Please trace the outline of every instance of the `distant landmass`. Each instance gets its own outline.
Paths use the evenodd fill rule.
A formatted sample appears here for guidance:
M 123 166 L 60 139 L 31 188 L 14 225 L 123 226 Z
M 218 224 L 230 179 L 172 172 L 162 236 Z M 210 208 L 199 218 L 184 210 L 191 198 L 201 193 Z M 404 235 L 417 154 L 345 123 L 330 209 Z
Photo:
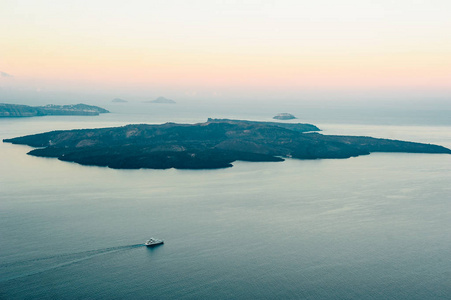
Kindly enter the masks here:
M 330 136 L 308 131 L 318 130 L 316 126 L 309 124 L 286 124 L 220 119 L 210 119 L 206 122 L 197 124 L 182 124 L 168 123 L 160 125 L 130 125 L 112 128 L 55 131 L 3 140 L 10 143 L 27 145 L 38 148 L 31 151 L 27 154 L 42 157 L 53 157 L 63 161 L 74 162 L 84 165 L 103 166 L 121 169 L 136 169 L 141 168 L 164 169 L 170 168 L 185 169 L 209 169 L 231 167 L 234 161 L 271 162 L 279 162 L 286 158 L 309 159 L 346 158 L 378 152 L 433 153 L 444 153 L 451 154 L 451 150 L 441 146 L 393 140 L 354 136 Z
M 119 98 L 115 98 L 110 102 L 117 103 L 126 103 L 129 101 Z
M 163 97 L 159 97 L 154 100 L 148 101 L 144 101 L 144 103 L 156 103 L 171 104 L 175 104 L 176 102 L 174 100 Z
M 55 105 L 37 106 L 33 106 L 10 104 L 0 103 L 0 117 L 30 117 L 52 115 L 80 115 L 93 116 L 98 115 L 101 113 L 109 113 L 109 111 L 100 107 L 83 104 L 69 105 Z
M 288 120 L 295 119 L 297 118 L 293 115 L 288 113 L 280 113 L 278 114 L 272 118 L 274 119 L 283 120 Z

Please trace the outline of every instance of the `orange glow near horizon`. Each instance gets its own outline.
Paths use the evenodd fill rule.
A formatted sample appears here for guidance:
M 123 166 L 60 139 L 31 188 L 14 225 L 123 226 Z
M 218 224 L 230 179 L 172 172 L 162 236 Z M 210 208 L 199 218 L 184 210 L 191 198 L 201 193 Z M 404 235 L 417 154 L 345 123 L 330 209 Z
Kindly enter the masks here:
M 335 87 L 340 86 L 355 87 L 407 87 L 412 86 L 449 87 L 451 80 L 451 64 L 449 58 L 436 56 L 432 57 L 416 55 L 369 56 L 361 57 L 346 56 L 325 58 L 321 56 L 280 57 L 257 56 L 227 57 L 223 55 L 207 55 L 183 54 L 171 56 L 163 53 L 149 54 L 145 56 L 126 59 L 103 56 L 41 56 L 39 60 L 16 56 L 12 60 L 20 63 L 9 63 L 9 69 L 13 70 L 16 78 L 34 78 L 38 81 L 55 82 L 67 81 L 81 83 L 95 81 L 99 85 L 118 84 L 125 82 L 143 86 L 148 84 L 167 85 L 204 86 L 202 85 L 249 87 L 267 86 L 282 87 L 294 86 L 307 87 Z
M 381 19 L 375 18 L 385 14 L 384 7 L 362 7 L 359 12 L 369 16 L 355 19 L 357 12 L 341 11 L 345 22 L 339 18 L 312 20 L 300 17 L 290 11 L 290 6 L 282 7 L 271 4 L 255 15 L 223 15 L 209 7 L 218 16 L 217 20 L 203 11 L 197 12 L 197 16 L 203 23 L 181 11 L 173 11 L 161 4 L 161 15 L 152 15 L 147 19 L 127 16 L 128 23 L 123 28 L 115 23 L 115 17 L 122 14 L 109 16 L 104 23 L 95 18 L 95 14 L 79 20 L 71 12 L 60 7 L 59 15 L 45 10 L 45 6 L 36 8 L 37 13 L 27 7 L 39 22 L 24 24 L 9 18 L 16 25 L 0 43 L 0 70 L 14 75 L 15 86 L 25 86 L 32 82 L 50 89 L 65 86 L 96 86 L 107 89 L 114 89 L 122 85 L 134 87 L 158 86 L 202 89 L 208 87 L 217 89 L 226 88 L 268 89 L 339 88 L 363 88 L 438 89 L 451 91 L 451 42 L 445 33 L 440 33 L 436 29 L 448 24 L 449 20 L 442 16 L 433 23 L 434 14 L 425 19 L 422 11 L 411 11 L 408 18 L 401 14 Z M 321 15 L 330 14 L 313 5 L 307 8 Z M 394 17 L 404 17 L 406 24 L 401 23 Z M 291 1 L 292 8 L 304 8 Z M 415 18 L 423 26 L 416 25 Z M 94 6 L 93 12 L 98 12 Z

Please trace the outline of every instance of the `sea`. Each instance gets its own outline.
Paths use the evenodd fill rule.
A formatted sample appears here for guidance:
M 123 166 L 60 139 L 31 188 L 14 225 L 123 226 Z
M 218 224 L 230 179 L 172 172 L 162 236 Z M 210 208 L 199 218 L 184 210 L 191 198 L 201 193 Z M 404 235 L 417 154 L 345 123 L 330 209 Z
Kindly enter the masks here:
M 451 299 L 451 155 L 433 154 L 374 153 L 370 155 L 347 159 L 302 160 L 288 159 L 283 162 L 235 162 L 232 168 L 209 170 L 122 170 L 78 165 L 49 158 L 27 156 L 32 147 L 0 143 L 0 299 L 422 299 Z M 270 121 L 276 113 L 289 112 L 299 117 L 294 122 L 314 123 L 326 134 L 361 135 L 437 144 L 451 148 L 451 108 L 423 104 L 409 105 L 407 101 L 401 105 L 381 105 L 293 103 L 289 104 L 273 103 L 258 105 L 201 103 L 194 105 L 187 103 L 176 104 L 108 103 L 103 105 L 112 112 L 98 116 L 57 116 L 0 119 L 0 139 L 63 129 L 99 128 L 141 123 L 158 124 L 167 122 L 188 123 L 205 122 L 208 117 Z M 164 245 L 148 248 L 142 244 L 150 237 L 165 239 Z

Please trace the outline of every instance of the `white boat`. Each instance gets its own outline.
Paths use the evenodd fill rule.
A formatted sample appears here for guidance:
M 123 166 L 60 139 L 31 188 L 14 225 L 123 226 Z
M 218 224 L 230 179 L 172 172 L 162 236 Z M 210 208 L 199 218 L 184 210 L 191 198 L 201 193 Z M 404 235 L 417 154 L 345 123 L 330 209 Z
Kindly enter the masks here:
M 164 244 L 164 241 L 162 240 L 157 239 L 153 238 L 151 238 L 145 242 L 144 245 L 148 247 L 156 246 L 157 245 Z

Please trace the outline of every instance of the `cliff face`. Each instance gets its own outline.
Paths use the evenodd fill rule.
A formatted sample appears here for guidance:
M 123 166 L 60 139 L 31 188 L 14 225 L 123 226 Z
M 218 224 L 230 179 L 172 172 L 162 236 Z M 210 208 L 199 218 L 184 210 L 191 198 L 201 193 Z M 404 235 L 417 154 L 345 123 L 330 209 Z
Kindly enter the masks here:
M 113 168 L 148 168 L 163 169 L 167 168 L 192 169 L 202 169 L 230 167 L 235 160 L 252 161 L 282 161 L 286 158 L 311 159 L 330 158 L 347 158 L 377 152 L 440 153 L 451 154 L 451 150 L 441 146 L 366 137 L 344 136 L 325 136 L 318 133 L 305 133 L 281 127 L 274 123 L 209 119 L 209 122 L 190 125 L 169 123 L 161 125 L 128 125 L 123 127 L 82 130 L 56 131 L 4 140 L 4 142 L 27 145 L 41 148 L 30 151 L 30 155 L 45 157 L 54 157 L 64 161 L 76 162 L 85 165 L 107 166 Z M 289 124 L 301 126 L 310 124 Z
M 108 113 L 109 111 L 99 107 L 82 104 L 70 105 L 57 105 L 37 106 L 35 107 L 24 105 L 6 104 L 0 103 L 0 117 L 29 117 L 51 115 L 98 115 L 101 113 Z

